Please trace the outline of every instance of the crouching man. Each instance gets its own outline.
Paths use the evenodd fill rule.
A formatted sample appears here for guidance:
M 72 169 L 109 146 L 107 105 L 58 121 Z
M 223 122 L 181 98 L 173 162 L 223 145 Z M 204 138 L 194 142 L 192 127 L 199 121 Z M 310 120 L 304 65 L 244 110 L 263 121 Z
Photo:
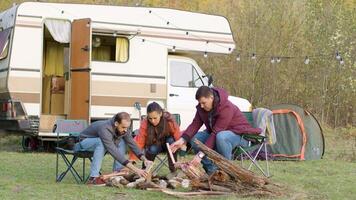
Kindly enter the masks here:
M 190 142 L 196 154 L 191 164 L 197 165 L 201 162 L 205 170 L 209 175 L 215 172 L 217 168 L 199 149 L 194 142 L 195 138 L 200 141 L 210 148 L 213 149 L 226 158 L 230 160 L 232 159 L 232 150 L 238 146 L 245 146 L 248 142 L 241 137 L 241 134 L 260 134 L 261 129 L 252 127 L 237 106 L 228 100 L 228 95 L 226 91 L 220 88 L 210 88 L 206 86 L 202 86 L 197 90 L 195 98 L 198 102 L 195 116 L 192 122 L 183 133 L 180 139 L 175 142 L 170 147 L 174 152 L 184 146 L 188 142 Z M 199 132 L 198 131 L 204 123 L 206 130 Z
M 94 152 L 91 164 L 90 173 L 88 184 L 97 185 L 105 185 L 105 183 L 99 176 L 99 174 L 104 156 L 107 151 L 114 159 L 113 171 L 120 171 L 125 166 L 140 176 L 146 178 L 147 172 L 134 166 L 125 156 L 126 150 L 126 146 L 127 144 L 137 157 L 144 162 L 147 166 L 151 164 L 151 161 L 147 160 L 133 139 L 130 132 L 127 131 L 130 126 L 131 120 L 129 114 L 125 112 L 121 112 L 116 114 L 113 118 L 106 120 L 94 122 L 87 128 L 80 133 L 80 142 L 75 145 L 74 150 L 77 151 L 92 151 Z

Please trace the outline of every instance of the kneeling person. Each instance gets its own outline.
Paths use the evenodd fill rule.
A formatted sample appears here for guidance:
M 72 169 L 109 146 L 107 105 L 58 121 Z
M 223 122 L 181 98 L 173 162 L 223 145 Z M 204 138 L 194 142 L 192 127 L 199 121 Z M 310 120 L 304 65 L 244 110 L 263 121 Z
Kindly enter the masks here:
M 145 177 L 147 176 L 147 173 L 143 170 L 137 168 L 125 158 L 126 148 L 126 143 L 134 153 L 138 157 L 143 161 L 149 164 L 152 161 L 148 161 L 143 154 L 143 153 L 137 146 L 130 133 L 127 131 L 130 125 L 131 121 L 129 114 L 125 112 L 121 112 L 116 114 L 113 118 L 107 120 L 97 121 L 93 123 L 87 128 L 80 133 L 80 142 L 75 145 L 74 150 L 77 151 L 92 151 L 94 152 L 90 170 L 90 176 L 88 184 L 100 185 L 104 185 L 106 183 L 99 178 L 99 174 L 102 162 L 106 151 L 115 159 L 113 169 L 115 171 L 119 171 L 125 166 L 140 176 Z
M 189 141 L 197 154 L 191 163 L 196 164 L 202 163 L 205 170 L 208 174 L 212 174 L 217 168 L 200 150 L 194 142 L 195 138 L 196 139 L 203 143 L 208 147 L 215 150 L 224 157 L 230 160 L 232 159 L 232 150 L 238 146 L 246 146 L 248 142 L 240 136 L 243 134 L 260 134 L 261 129 L 252 127 L 237 106 L 228 100 L 228 95 L 226 91 L 220 88 L 210 88 L 206 86 L 201 86 L 196 93 L 196 99 L 198 103 L 195 116 L 192 122 L 183 133 L 181 138 L 173 144 L 171 146 L 173 153 Z M 206 130 L 198 132 L 200 128 L 204 123 Z
M 166 148 L 166 143 L 172 144 L 173 143 L 180 138 L 180 132 L 178 124 L 173 120 L 172 116 L 169 112 L 165 112 L 159 104 L 155 102 L 151 102 L 147 107 L 147 118 L 141 122 L 139 131 L 138 135 L 134 138 L 136 142 L 140 149 L 144 149 L 146 158 L 151 161 L 154 161 L 155 157 L 161 152 L 166 151 L 168 152 Z M 175 168 L 171 159 L 169 155 L 168 156 L 169 168 L 171 172 L 175 172 Z M 135 159 L 135 157 L 131 151 L 130 155 L 130 159 Z M 177 160 L 177 155 L 178 154 L 174 153 L 175 160 Z M 142 167 L 145 168 L 145 166 Z

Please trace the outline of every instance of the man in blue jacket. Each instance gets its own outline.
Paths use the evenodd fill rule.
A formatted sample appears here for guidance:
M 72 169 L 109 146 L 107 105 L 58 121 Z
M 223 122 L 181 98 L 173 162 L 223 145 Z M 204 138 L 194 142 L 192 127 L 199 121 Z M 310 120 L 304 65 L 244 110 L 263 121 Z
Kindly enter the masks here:
M 94 151 L 92 163 L 91 162 L 90 176 L 88 184 L 99 185 L 97 186 L 105 185 L 105 183 L 99 176 L 101 165 L 106 151 L 115 159 L 113 169 L 115 171 L 119 171 L 125 166 L 140 176 L 145 177 L 147 176 L 147 172 L 134 166 L 125 156 L 126 150 L 126 146 L 127 144 L 137 157 L 144 162 L 146 166 L 148 166 L 153 163 L 146 159 L 143 153 L 139 148 L 128 131 L 131 121 L 129 114 L 125 112 L 120 112 L 110 119 L 101 121 L 97 121 L 93 123 L 87 128 L 80 133 L 80 142 L 75 145 L 74 150 L 77 151 L 81 150 L 88 151 Z

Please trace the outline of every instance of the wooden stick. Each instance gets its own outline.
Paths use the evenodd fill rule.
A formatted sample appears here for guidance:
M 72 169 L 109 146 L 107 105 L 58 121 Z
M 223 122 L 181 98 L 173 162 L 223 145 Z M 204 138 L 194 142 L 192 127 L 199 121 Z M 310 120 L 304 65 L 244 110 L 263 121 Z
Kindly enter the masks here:
M 110 177 L 119 176 L 123 176 L 128 174 L 128 172 L 114 172 L 112 173 L 99 176 L 104 180 L 106 180 L 110 178 Z
M 147 174 L 148 172 L 148 176 L 146 177 L 146 181 L 149 182 L 151 182 L 152 178 L 152 174 L 151 170 L 153 169 L 154 163 L 153 161 L 152 164 L 149 166 L 145 166 L 147 167 L 146 170 Z
M 177 163 L 176 162 L 173 155 L 172 151 L 171 151 L 169 143 L 166 143 L 167 148 L 167 152 L 168 151 L 173 164 Z
M 178 197 L 191 197 L 195 196 L 212 195 L 229 195 L 232 194 L 227 192 L 211 191 L 207 191 L 191 192 L 176 192 L 171 190 L 165 189 L 160 190 L 164 193 Z
M 204 152 L 214 163 L 216 165 L 222 170 L 228 174 L 236 180 L 238 180 L 245 184 L 248 184 L 259 188 L 269 183 L 269 179 L 259 176 L 256 175 L 252 172 L 236 165 L 232 162 L 228 160 L 218 153 L 204 145 L 204 144 L 197 140 L 193 141 L 196 143 L 200 150 Z

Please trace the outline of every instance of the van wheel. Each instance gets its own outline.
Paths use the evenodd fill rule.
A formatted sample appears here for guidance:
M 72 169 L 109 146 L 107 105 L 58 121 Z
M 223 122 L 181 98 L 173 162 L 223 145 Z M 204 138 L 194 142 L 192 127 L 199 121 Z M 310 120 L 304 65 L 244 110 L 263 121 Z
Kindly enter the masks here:
M 39 146 L 39 142 L 37 138 L 29 136 L 23 136 L 22 139 L 22 147 L 24 151 L 33 151 L 37 150 Z

